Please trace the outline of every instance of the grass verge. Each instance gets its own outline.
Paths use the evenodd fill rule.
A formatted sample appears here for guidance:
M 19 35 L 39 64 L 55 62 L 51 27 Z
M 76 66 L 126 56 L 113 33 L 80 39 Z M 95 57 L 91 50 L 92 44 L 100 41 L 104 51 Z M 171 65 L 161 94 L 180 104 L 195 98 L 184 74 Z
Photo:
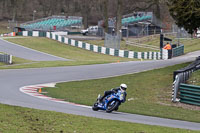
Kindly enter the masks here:
M 45 38 L 30 37 L 26 37 L 28 38 L 8 38 L 4 39 L 14 43 L 30 48 L 40 51 L 57 56 L 69 59 L 71 59 L 71 61 L 46 61 L 30 64 L 24 64 L 16 66 L 1 66 L 0 69 L 4 69 L 23 68 L 29 68 L 48 67 L 66 66 L 81 65 L 99 64 L 108 63 L 121 62 L 128 61 L 132 61 L 136 59 L 131 59 L 118 57 L 100 54 L 101 53 L 96 53 L 78 48 L 71 46 L 67 45 L 63 45 L 65 44 L 49 39 Z
M 127 46 L 125 41 L 121 41 L 120 45 L 120 49 L 132 51 L 141 52 L 146 52 L 151 51 L 160 52 L 157 50 L 153 50 L 148 48 L 144 48 L 128 45 Z M 82 41 L 90 44 L 94 44 L 100 46 L 104 46 L 104 40 L 85 40 L 87 41 Z M 154 45 L 152 44 L 154 43 L 150 44 L 148 45 Z
M 154 126 L 124 122 L 119 121 L 107 120 L 100 119 L 88 117 L 73 115 L 61 113 L 50 111 L 43 111 L 34 109 L 26 108 L 19 107 L 0 104 L 0 132 L 7 133 L 11 133 L 9 132 L 16 133 L 14 132 L 27 133 L 27 132 L 36 133 L 46 132 L 59 133 L 103 133 L 101 132 L 108 133 L 112 133 L 116 132 L 120 133 L 124 132 L 129 133 L 151 133 L 149 132 L 158 133 L 162 133 L 160 132 L 169 133 L 196 133 L 199 131 L 195 131 L 180 129 L 170 128 L 166 127 Z
M 46 95 L 56 98 L 64 99 L 67 101 L 87 105 L 93 105 L 96 99 L 98 94 L 103 94 L 104 91 L 120 85 L 121 83 L 125 83 L 128 85 L 127 94 L 127 99 L 133 99 L 135 100 L 128 101 L 120 106 L 119 111 L 124 112 L 153 116 L 161 117 L 166 118 L 184 120 L 189 121 L 200 122 L 200 110 L 193 110 L 193 105 L 188 108 L 171 102 L 172 83 L 173 71 L 184 67 L 188 65 L 188 63 L 182 64 L 154 70 L 139 73 L 120 76 L 116 77 L 99 79 L 93 80 L 79 81 L 62 83 L 58 83 L 55 88 L 43 88 L 43 90 L 48 92 Z
M 198 70 L 194 72 L 193 71 L 192 75 L 188 81 L 188 85 L 189 84 L 200 86 L 200 70 Z

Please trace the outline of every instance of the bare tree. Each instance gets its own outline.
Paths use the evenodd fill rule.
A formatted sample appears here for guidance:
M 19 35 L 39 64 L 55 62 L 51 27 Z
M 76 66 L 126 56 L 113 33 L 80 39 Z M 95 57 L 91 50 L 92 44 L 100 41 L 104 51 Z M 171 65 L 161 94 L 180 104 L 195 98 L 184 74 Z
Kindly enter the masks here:
M 90 10 L 88 3 L 88 0 L 81 0 L 83 1 L 81 9 L 82 13 L 81 11 L 83 18 L 83 22 L 84 28 L 87 28 L 88 26 L 88 21 Z
M 103 11 L 104 17 L 103 15 L 104 23 L 104 30 L 107 34 L 108 30 L 108 0 L 103 0 Z
M 118 36 L 121 35 L 121 31 L 120 33 L 121 29 L 121 24 L 122 16 L 123 4 L 123 0 L 117 0 L 117 17 L 116 28 L 116 32 Z

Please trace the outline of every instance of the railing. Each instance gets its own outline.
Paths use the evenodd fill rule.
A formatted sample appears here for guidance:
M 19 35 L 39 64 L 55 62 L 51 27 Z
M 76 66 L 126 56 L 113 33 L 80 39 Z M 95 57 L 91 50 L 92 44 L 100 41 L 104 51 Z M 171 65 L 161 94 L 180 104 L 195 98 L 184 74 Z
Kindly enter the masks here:
M 3 62 L 8 64 L 12 64 L 12 55 L 2 54 L 0 54 L 0 62 Z
M 139 47 L 146 48 L 154 50 L 159 50 L 161 49 L 157 46 L 150 45 L 144 44 L 139 43 L 135 42 L 126 41 L 126 44 L 129 45 L 135 46 Z
M 180 102 L 185 103 L 196 105 L 200 106 L 200 86 L 190 85 L 181 83 L 180 86 Z
M 174 77 L 173 77 L 174 79 L 172 93 L 172 102 L 176 102 L 180 101 L 181 94 L 180 89 L 181 91 L 180 87 L 181 88 L 180 86 L 182 85 L 183 87 L 183 83 L 187 83 L 186 82 L 189 78 L 191 74 L 195 71 L 200 69 L 200 56 L 198 57 L 197 57 L 195 61 L 191 64 L 184 68 L 176 71 L 174 71 Z
M 184 54 L 184 45 L 179 45 L 181 46 L 178 46 L 172 49 L 172 57 L 176 57 Z

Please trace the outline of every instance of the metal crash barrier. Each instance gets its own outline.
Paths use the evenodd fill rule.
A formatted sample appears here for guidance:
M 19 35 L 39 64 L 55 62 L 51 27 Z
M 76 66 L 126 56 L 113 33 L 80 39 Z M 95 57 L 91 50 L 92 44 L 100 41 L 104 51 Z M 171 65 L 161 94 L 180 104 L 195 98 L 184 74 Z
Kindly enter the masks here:
M 12 55 L 2 54 L 0 54 L 0 62 L 3 62 L 8 64 L 12 64 Z
M 182 69 L 175 71 L 174 72 L 174 79 L 172 93 L 172 102 L 182 102 L 192 104 L 198 105 L 199 104 L 200 100 L 200 91 L 198 87 L 195 88 L 195 90 L 193 85 L 187 85 L 185 84 L 186 82 L 189 78 L 191 74 L 195 71 L 200 69 L 200 56 L 198 57 L 197 57 L 195 61 L 186 67 Z M 199 103 L 198 104 L 194 104 L 197 103 Z M 192 98 L 193 96 L 193 100 Z

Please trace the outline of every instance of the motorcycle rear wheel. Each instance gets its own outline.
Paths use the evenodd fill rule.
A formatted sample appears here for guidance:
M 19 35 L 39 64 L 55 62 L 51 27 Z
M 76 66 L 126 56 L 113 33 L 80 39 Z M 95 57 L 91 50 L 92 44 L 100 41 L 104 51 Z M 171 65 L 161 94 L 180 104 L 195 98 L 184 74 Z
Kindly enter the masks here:
M 107 113 L 110 113 L 115 110 L 119 108 L 118 107 L 120 103 L 119 101 L 115 101 L 112 106 L 111 103 L 114 101 L 112 101 L 108 103 L 106 110 Z

